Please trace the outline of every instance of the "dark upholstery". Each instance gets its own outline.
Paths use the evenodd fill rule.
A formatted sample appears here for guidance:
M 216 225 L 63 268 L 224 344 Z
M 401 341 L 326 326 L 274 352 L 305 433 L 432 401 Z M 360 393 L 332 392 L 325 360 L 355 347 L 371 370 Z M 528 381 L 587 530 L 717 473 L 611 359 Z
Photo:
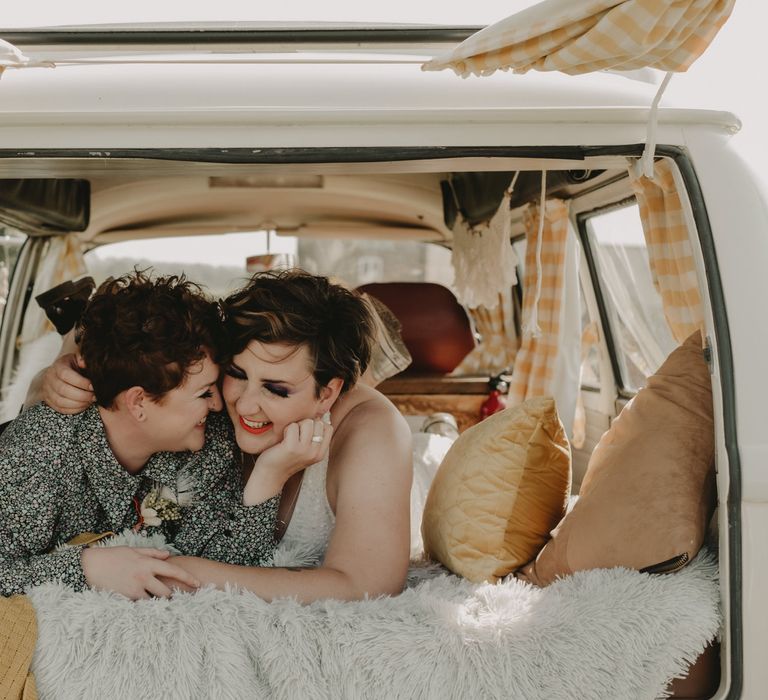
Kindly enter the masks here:
M 475 346 L 469 320 L 464 310 L 450 290 L 439 284 L 424 282 L 390 282 L 386 283 L 373 283 L 360 286 L 358 291 L 367 293 L 383 302 L 402 324 L 402 338 L 412 357 L 412 363 L 402 375 L 450 373 Z
M 679 700 L 701 700 L 712 697 L 716 692 L 720 683 L 720 646 L 719 642 L 712 642 L 690 667 L 685 677 L 672 680 L 667 689 L 671 698 Z

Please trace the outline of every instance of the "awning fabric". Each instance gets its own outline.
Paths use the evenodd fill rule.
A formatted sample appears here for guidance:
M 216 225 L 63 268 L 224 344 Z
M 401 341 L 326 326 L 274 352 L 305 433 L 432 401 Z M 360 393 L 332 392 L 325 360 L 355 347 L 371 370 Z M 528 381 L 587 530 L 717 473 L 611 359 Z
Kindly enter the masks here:
M 648 67 L 677 72 L 685 71 L 705 50 L 731 13 L 735 0 L 547 0 L 489 26 L 468 38 L 448 54 L 435 58 L 422 66 L 422 70 L 440 70 L 451 67 L 458 75 L 488 75 L 500 69 L 523 73 L 530 70 L 559 71 L 570 74 L 581 74 L 605 69 L 632 70 Z

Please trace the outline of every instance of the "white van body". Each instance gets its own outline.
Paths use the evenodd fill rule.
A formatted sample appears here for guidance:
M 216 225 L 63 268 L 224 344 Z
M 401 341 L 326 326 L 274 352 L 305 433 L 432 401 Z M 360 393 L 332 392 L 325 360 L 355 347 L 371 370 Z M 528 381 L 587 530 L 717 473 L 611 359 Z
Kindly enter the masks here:
M 7 68 L 0 80 L 0 178 L 81 178 L 91 182 L 90 222 L 77 235 L 86 247 L 140 238 L 262 230 L 310 238 L 335 236 L 450 244 L 452 233 L 443 220 L 440 180 L 447 174 L 469 171 L 626 171 L 627 163 L 642 153 L 655 86 L 611 74 L 578 77 L 534 73 L 463 80 L 450 73 L 421 72 L 420 64 L 466 35 L 469 30 L 397 28 L 250 28 L 235 30 L 171 27 L 160 37 L 147 28 L 111 27 L 86 31 L 8 32 L 0 35 L 33 59 L 53 61 L 56 67 Z M 657 155 L 675 160 L 686 205 L 705 310 L 716 421 L 719 562 L 724 615 L 719 698 L 763 698 L 768 682 L 765 587 L 768 583 L 768 558 L 762 537 L 768 530 L 768 433 L 762 424 L 768 381 L 760 363 L 768 345 L 768 326 L 753 317 L 767 298 L 768 210 L 757 180 L 728 144 L 740 121 L 728 112 L 662 108 L 658 111 Z M 15 349 L 25 313 L 37 313 L 28 299 L 46 232 L 31 230 L 11 280 L 0 342 L 3 385 L 10 384 L 18 358 Z M 627 198 L 627 181 L 597 180 L 599 186 L 578 190 L 571 201 L 571 218 Z M 614 382 L 601 381 L 599 391 L 583 392 L 587 410 L 609 422 L 629 396 Z M 613 376 L 611 350 L 603 332 L 599 349 L 602 378 Z M 217 177 L 253 184 L 236 190 L 211 186 Z M 595 294 L 585 289 L 586 304 L 596 310 Z M 589 270 L 583 265 L 582 284 L 589 286 Z

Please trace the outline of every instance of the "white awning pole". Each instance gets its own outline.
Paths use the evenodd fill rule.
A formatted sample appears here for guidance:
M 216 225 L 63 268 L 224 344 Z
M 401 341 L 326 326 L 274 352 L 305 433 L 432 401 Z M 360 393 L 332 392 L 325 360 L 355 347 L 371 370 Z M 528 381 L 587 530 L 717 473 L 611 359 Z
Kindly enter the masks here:
M 658 109 L 659 102 L 673 75 L 672 71 L 666 72 L 666 74 L 652 102 L 648 122 L 646 142 L 642 156 L 634 163 L 634 174 L 638 177 L 644 176 L 653 180 L 654 160 L 657 135 Z

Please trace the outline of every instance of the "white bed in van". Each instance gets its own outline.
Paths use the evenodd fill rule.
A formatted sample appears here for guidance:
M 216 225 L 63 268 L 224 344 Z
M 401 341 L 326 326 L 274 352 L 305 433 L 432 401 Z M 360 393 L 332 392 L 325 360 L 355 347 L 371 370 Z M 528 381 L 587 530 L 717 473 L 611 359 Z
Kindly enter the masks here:
M 265 28 L 216 29 L 108 27 L 77 31 L 6 32 L 2 36 L 31 57 L 53 60 L 57 66 L 7 70 L 0 81 L 0 172 L 3 273 L 7 278 L 0 344 L 4 387 L 35 363 L 28 358 L 48 328 L 32 297 L 59 282 L 88 272 L 99 278 L 138 263 L 169 269 L 143 242 L 182 237 L 185 251 L 200 242 L 199 262 L 182 265 L 219 296 L 245 276 L 245 258 L 284 246 L 305 268 L 342 277 L 351 285 L 403 282 L 451 284 L 452 208 L 480 220 L 494 211 L 514 173 L 519 173 L 510 200 L 512 246 L 524 260 L 524 208 L 541 195 L 541 173 L 546 170 L 546 195 L 567 201 L 577 269 L 566 290 L 572 325 L 563 349 L 563 375 L 556 391 L 571 439 L 580 430 L 573 453 L 575 493 L 594 445 L 622 408 L 674 346 L 652 285 L 628 166 L 642 154 L 654 86 L 611 75 L 500 74 L 481 80 L 461 80 L 447 73 L 422 73 L 420 63 L 462 36 L 452 28 Z M 667 161 L 674 175 L 701 300 L 714 399 L 718 507 L 713 527 L 722 619 L 705 697 L 763 698 L 768 676 L 762 653 L 768 644 L 763 595 L 768 569 L 762 534 L 768 531 L 768 483 L 763 472 L 768 449 L 761 408 L 768 386 L 759 362 L 768 343 L 768 327 L 759 319 L 768 254 L 768 209 L 752 175 L 728 145 L 740 122 L 731 113 L 661 108 L 658 114 L 656 158 Z M 462 428 L 473 422 L 486 395 L 489 370 L 457 378 L 441 370 L 395 376 L 380 386 L 404 412 L 424 416 L 440 410 L 455 413 Z M 205 262 L 225 241 L 235 247 L 240 269 L 223 262 L 216 270 Z M 582 361 L 582 337 L 593 337 Z M 518 285 L 510 291 L 512 303 L 520 303 Z M 4 407 L 10 416 L 18 409 L 14 399 Z M 644 314 L 642 331 L 632 321 Z M 124 246 L 110 256 L 109 245 Z

